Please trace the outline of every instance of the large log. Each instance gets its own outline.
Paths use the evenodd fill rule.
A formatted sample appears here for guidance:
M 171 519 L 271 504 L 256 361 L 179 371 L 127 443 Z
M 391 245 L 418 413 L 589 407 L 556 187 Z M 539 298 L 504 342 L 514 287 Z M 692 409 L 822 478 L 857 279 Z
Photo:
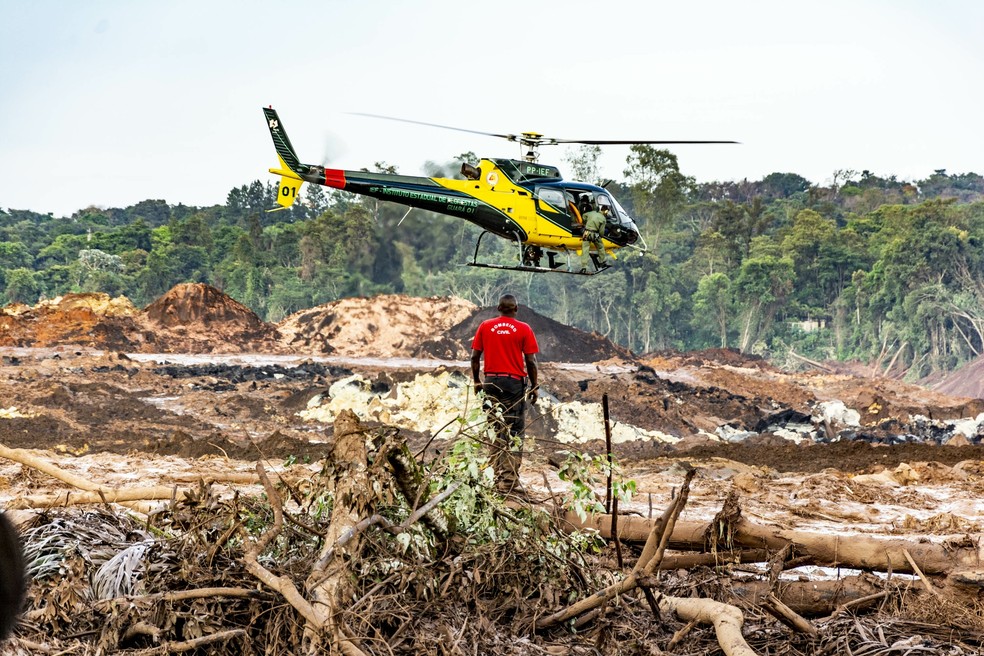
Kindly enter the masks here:
M 887 572 L 916 573 L 905 554 L 909 553 L 920 570 L 927 575 L 944 576 L 954 572 L 980 570 L 984 557 L 984 543 L 965 535 L 948 536 L 937 541 L 883 537 L 865 534 L 837 534 L 784 529 L 757 524 L 740 518 L 731 528 L 733 545 L 776 552 L 791 543 L 796 556 L 809 556 L 815 565 Z M 670 548 L 682 551 L 707 552 L 705 539 L 709 526 L 707 522 L 677 521 L 670 540 Z M 653 524 L 652 520 L 634 516 L 623 516 L 618 520 L 618 538 L 623 542 L 642 542 L 647 538 Z M 607 515 L 591 515 L 582 523 L 575 513 L 568 513 L 564 519 L 573 530 L 594 529 L 603 537 L 611 540 L 611 518 Z
M 882 586 L 874 580 L 874 575 L 868 574 L 859 576 L 850 576 L 835 580 L 807 581 L 782 581 L 774 593 L 783 603 L 797 613 L 809 617 L 828 616 L 839 606 L 871 597 L 882 590 Z M 734 579 L 729 586 L 730 594 L 745 604 L 762 605 L 773 591 L 772 586 L 766 581 Z M 880 600 L 872 598 L 869 603 L 875 603 Z
M 6 458 L 38 470 L 79 489 L 91 491 L 108 499 L 113 498 L 119 493 L 116 489 L 100 485 L 86 478 L 67 471 L 35 455 L 35 452 L 23 449 L 14 449 L 0 444 L 0 457 Z M 147 510 L 144 504 L 137 501 L 130 500 L 119 502 L 137 512 L 143 512 Z M 165 498 L 182 498 L 187 493 L 165 488 Z M 71 495 L 67 493 L 63 495 L 67 498 Z M 10 504 L 9 507 L 14 508 L 16 504 Z
M 668 506 L 658 520 L 652 525 L 639 561 L 626 578 L 560 611 L 535 621 L 534 628 L 541 630 L 580 615 L 582 623 L 615 597 L 640 587 L 644 589 L 651 603 L 655 602 L 660 609 L 676 614 L 683 621 L 713 624 L 719 644 L 726 656 L 757 656 L 744 640 L 741 630 L 744 617 L 739 608 L 710 599 L 671 597 L 659 594 L 657 600 L 651 596 L 652 583 L 649 579 L 661 562 L 675 524 L 687 501 L 694 470 L 690 470 L 686 475 L 679 494 Z
M 326 483 L 334 501 L 329 525 L 320 554 L 305 582 L 305 588 L 314 607 L 326 618 L 324 628 L 332 641 L 331 647 L 346 656 L 360 656 L 364 653 L 356 641 L 350 637 L 343 616 L 344 607 L 354 591 L 353 576 L 348 556 L 359 553 L 360 541 L 356 527 L 367 513 L 368 494 L 372 487 L 368 474 L 368 458 L 366 450 L 366 436 L 356 415 L 351 410 L 343 410 L 336 418 L 334 425 L 334 439 L 329 456 L 334 468 L 326 474 Z M 320 635 L 310 634 L 307 653 L 318 653 L 321 646 Z M 341 538 L 348 534 L 352 535 L 341 548 L 336 548 Z

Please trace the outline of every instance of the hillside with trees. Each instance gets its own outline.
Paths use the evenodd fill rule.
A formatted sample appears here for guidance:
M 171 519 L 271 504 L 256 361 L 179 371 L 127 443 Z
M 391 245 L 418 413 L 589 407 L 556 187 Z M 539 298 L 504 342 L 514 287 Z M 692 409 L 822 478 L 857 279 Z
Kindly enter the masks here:
M 224 291 L 272 322 L 299 310 L 344 297 L 396 293 L 418 296 L 455 295 L 488 306 L 505 290 L 514 291 L 537 312 L 604 336 L 636 352 L 731 347 L 783 361 L 792 352 L 810 359 L 858 360 L 913 379 L 948 371 L 980 355 L 984 346 L 984 176 L 936 171 L 925 180 L 903 181 L 866 172 L 837 171 L 830 186 L 820 186 L 794 173 L 773 173 L 758 181 L 700 183 L 680 170 L 674 154 L 648 146 L 633 146 L 622 179 L 608 186 L 639 223 L 651 253 L 621 255 L 614 269 L 590 278 L 480 269 L 461 266 L 470 258 L 479 230 L 461 221 L 400 206 L 305 185 L 301 201 L 288 211 L 265 212 L 276 205 L 276 185 L 258 180 L 231 190 L 224 205 L 196 208 L 152 198 L 126 208 L 83 208 L 64 218 L 18 209 L 0 209 L 0 301 L 26 303 L 70 292 L 97 291 L 126 296 L 142 308 L 181 282 L 206 282 Z M 567 177 L 590 180 L 599 152 L 587 147 L 569 157 Z M 458 164 L 427 164 L 427 175 L 448 175 Z M 504 258 L 514 250 L 508 242 L 496 240 Z

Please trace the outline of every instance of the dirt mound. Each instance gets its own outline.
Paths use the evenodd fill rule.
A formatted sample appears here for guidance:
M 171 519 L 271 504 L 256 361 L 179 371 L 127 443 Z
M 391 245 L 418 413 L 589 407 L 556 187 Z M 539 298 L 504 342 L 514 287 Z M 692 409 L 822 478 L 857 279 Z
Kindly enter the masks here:
M 777 371 L 775 367 L 770 364 L 761 356 L 742 353 L 738 348 L 714 348 L 682 353 L 675 351 L 660 351 L 640 357 L 644 361 L 651 361 L 657 364 L 666 361 L 676 361 L 695 366 L 700 366 L 709 364 Z
M 103 293 L 71 294 L 40 302 L 34 308 L 21 304 L 12 304 L 0 309 L 0 346 L 25 347 L 45 347 L 73 345 L 110 351 L 137 352 L 232 353 L 254 351 L 279 353 L 279 336 L 275 327 L 264 322 L 248 308 L 215 288 L 202 284 L 179 284 L 141 312 L 125 297 L 112 298 Z
M 370 298 L 346 298 L 293 314 L 278 324 L 284 347 L 297 354 L 330 354 L 355 357 L 398 357 L 411 355 L 419 343 L 432 339 L 466 318 L 475 310 L 475 305 L 466 300 L 456 297 L 413 298 L 399 295 L 382 295 Z
M 249 351 L 279 352 L 279 335 L 275 327 L 263 321 L 250 309 L 214 287 L 201 283 L 187 283 L 177 285 L 166 294 L 145 308 L 144 314 L 151 329 L 155 331 L 162 350 L 166 352 L 209 353 L 229 353 Z
M 955 396 L 984 399 L 984 356 L 968 363 L 932 385 L 932 389 L 938 392 Z
M 0 309 L 0 346 L 43 347 L 69 344 L 114 350 L 140 350 L 146 339 L 137 308 L 125 297 L 112 298 L 106 293 L 86 293 L 82 294 L 69 294 L 40 302 L 34 307 L 18 304 L 13 304 Z
M 529 324 L 535 333 L 540 350 L 539 360 L 552 362 L 593 363 L 614 358 L 633 359 L 631 352 L 616 345 L 606 338 L 596 333 L 588 333 L 564 324 L 542 315 L 525 306 L 520 306 L 517 318 Z M 495 308 L 481 308 L 473 311 L 470 316 L 450 328 L 444 335 L 422 343 L 414 355 L 456 359 L 469 358 L 473 338 L 481 322 L 499 315 Z
M 936 420 L 953 420 L 965 417 L 975 417 L 984 411 L 984 401 L 969 395 L 958 396 L 953 393 L 944 393 L 940 390 L 928 390 L 923 387 L 886 378 L 865 378 L 837 375 L 813 375 L 809 380 L 818 399 L 823 400 L 839 399 L 849 407 L 861 412 L 862 425 L 874 425 L 889 419 L 900 419 L 907 422 L 913 416 L 919 415 Z

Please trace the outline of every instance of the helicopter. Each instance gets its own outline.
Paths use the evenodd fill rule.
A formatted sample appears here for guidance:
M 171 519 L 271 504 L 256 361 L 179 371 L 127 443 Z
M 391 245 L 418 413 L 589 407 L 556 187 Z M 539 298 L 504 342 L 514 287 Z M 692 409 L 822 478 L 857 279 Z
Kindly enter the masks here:
M 572 265 L 571 257 L 582 252 L 583 213 L 595 207 L 606 215 L 606 227 L 602 245 L 614 260 L 616 250 L 627 248 L 646 253 L 647 247 L 636 224 L 627 212 L 605 188 L 592 184 L 564 180 L 558 168 L 538 162 L 539 146 L 563 144 L 605 145 L 624 144 L 706 144 L 737 143 L 732 141 L 624 141 L 555 139 L 533 132 L 517 134 L 495 134 L 369 114 L 359 115 L 493 136 L 519 143 L 525 152 L 520 159 L 483 158 L 477 165 L 462 163 L 462 179 L 436 178 L 333 169 L 318 165 L 301 163 L 273 106 L 262 108 L 281 166 L 269 169 L 270 173 L 281 176 L 278 189 L 278 209 L 287 209 L 295 202 L 302 184 L 306 182 L 409 206 L 408 213 L 416 208 L 466 220 L 482 228 L 469 266 L 532 272 L 554 272 L 593 276 L 611 266 L 600 263 L 596 253 L 591 252 L 592 270 Z M 488 233 L 516 243 L 518 251 L 517 264 L 478 261 L 482 239 Z

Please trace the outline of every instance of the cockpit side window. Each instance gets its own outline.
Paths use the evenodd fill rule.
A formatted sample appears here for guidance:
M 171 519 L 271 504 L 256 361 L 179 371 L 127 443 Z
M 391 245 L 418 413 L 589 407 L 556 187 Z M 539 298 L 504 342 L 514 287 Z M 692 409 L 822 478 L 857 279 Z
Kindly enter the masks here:
M 546 202 L 553 211 L 567 213 L 567 203 L 563 191 L 547 187 L 538 187 L 535 191 L 536 196 L 541 205 Z
M 597 193 L 595 199 L 597 210 L 603 213 L 606 218 L 608 224 L 618 224 L 620 221 L 611 197 L 604 193 Z

